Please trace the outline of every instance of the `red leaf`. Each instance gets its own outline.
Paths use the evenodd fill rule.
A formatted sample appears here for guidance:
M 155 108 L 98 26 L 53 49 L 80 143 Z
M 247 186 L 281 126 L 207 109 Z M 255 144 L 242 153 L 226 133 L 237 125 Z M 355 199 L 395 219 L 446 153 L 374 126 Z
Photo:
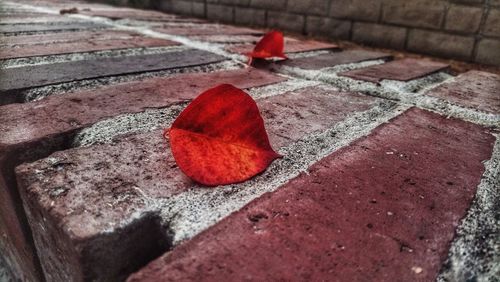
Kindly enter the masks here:
M 222 84 L 206 91 L 193 100 L 174 122 L 169 132 L 170 144 L 173 155 L 179 167 L 187 176 L 200 183 L 211 186 L 235 183 L 244 181 L 264 171 L 275 158 L 282 157 L 271 148 L 264 124 L 255 101 L 245 92 L 229 84 Z
M 279 31 L 271 31 L 264 36 L 256 45 L 253 51 L 247 55 L 250 57 L 249 64 L 251 64 L 252 60 L 255 58 L 267 59 L 268 58 L 277 57 L 287 59 L 286 55 L 284 53 L 284 42 L 283 33 Z

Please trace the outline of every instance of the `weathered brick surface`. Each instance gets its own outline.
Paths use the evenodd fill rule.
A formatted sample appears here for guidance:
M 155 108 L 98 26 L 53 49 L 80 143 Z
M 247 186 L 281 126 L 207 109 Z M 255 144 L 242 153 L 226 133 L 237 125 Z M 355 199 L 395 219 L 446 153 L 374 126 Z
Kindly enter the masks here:
M 237 6 L 248 6 L 250 2 L 250 0 L 207 0 L 208 3 L 212 3 L 227 4 L 233 4 Z
M 329 37 L 335 39 L 348 39 L 350 35 L 351 26 L 351 22 L 346 20 L 340 20 L 324 17 L 308 16 L 306 20 L 306 35 Z
M 425 47 L 411 50 L 433 55 L 446 54 L 443 56 L 471 61 L 475 58 L 464 56 L 462 52 L 458 52 L 454 46 L 472 43 L 474 51 L 479 47 L 477 39 L 485 35 L 489 37 L 499 37 L 496 29 L 499 9 L 498 0 L 485 1 L 421 0 L 408 2 L 393 0 L 375 0 L 369 1 L 353 0 L 273 1 L 250 0 L 238 1 L 219 1 L 179 0 L 146 1 L 126 0 L 106 0 L 118 4 L 145 7 L 179 14 L 212 19 L 223 22 L 282 29 L 299 33 L 336 39 L 347 39 L 375 46 L 403 49 L 407 49 L 406 44 L 400 44 L 409 40 L 407 33 L 401 31 L 412 28 L 420 28 L 441 33 L 449 36 L 438 41 L 446 42 L 456 35 L 461 35 L 469 40 L 465 42 L 457 42 L 457 37 L 453 38 L 449 53 L 438 44 L 421 44 Z M 195 22 L 195 20 L 148 11 L 135 11 L 131 9 L 106 8 L 102 7 L 88 11 L 84 9 L 90 5 L 78 3 L 79 13 L 90 15 L 104 16 L 113 19 L 122 19 L 126 18 L 149 21 L 182 22 Z M 480 48 L 494 48 L 494 46 L 483 44 Z M 357 30 L 352 29 L 354 23 L 358 26 Z M 358 27 L 364 25 L 369 31 Z M 379 28 L 386 25 L 385 32 Z M 497 64 L 495 60 L 488 64 Z M 368 23 L 374 24 L 370 29 Z M 70 6 L 59 6 L 66 8 Z M 491 49 L 489 53 L 495 52 Z
M 16 189 L 8 188 L 7 182 L 13 182 L 12 175 L 5 173 L 4 167 L 7 165 L 5 163 L 8 159 L 2 154 L 0 154 L 0 197 L 1 201 L 0 210 L 0 233 L 1 237 L 0 244 L 0 254 L 6 262 L 11 272 L 15 273 L 18 278 L 24 281 L 36 281 L 41 280 L 43 276 L 38 264 L 38 260 L 30 233 L 22 207 L 20 199 Z
M 472 108 L 496 114 L 500 114 L 500 76 L 489 73 L 477 71 L 470 71 L 460 75 L 451 82 L 443 84 L 433 89 L 429 90 L 426 94 L 432 96 L 441 98 L 463 106 Z
M 484 30 L 483 33 L 486 35 L 500 37 L 500 9 L 491 9 L 487 17 Z
M 288 0 L 287 3 L 287 10 L 292 12 L 299 13 L 303 13 L 306 11 L 311 15 L 327 15 L 328 13 L 329 1 L 327 0 L 312 0 L 308 1 L 296 0 Z
M 184 15 L 189 15 L 193 14 L 193 2 L 189 1 L 174 1 L 168 0 L 170 1 L 160 1 L 157 5 L 159 10 L 164 10 L 172 12 L 177 14 Z M 205 14 L 202 15 L 205 16 Z
M 451 0 L 449 1 L 455 3 L 470 4 L 480 4 L 485 2 L 485 0 Z M 495 1 L 497 0 L 492 0 Z
M 446 20 L 445 28 L 449 30 L 465 32 L 470 33 L 474 33 L 478 31 L 480 25 L 483 12 L 483 8 L 454 5 L 455 6 L 450 7 L 447 13 Z
M 430 54 L 438 56 L 449 57 L 453 57 L 465 60 L 471 59 L 471 57 L 474 45 L 474 38 L 463 36 L 423 30 L 411 30 L 409 35 L 407 48 L 411 51 Z
M 375 46 L 380 46 L 389 47 L 395 49 L 404 49 L 405 45 L 407 29 L 405 28 L 397 27 L 386 25 L 375 24 L 367 23 L 356 23 L 353 25 L 352 38 L 353 41 L 367 44 Z
M 233 43 L 246 43 L 253 44 L 255 45 L 262 37 L 263 36 L 247 35 L 228 35 L 230 36 L 224 35 L 202 35 L 200 36 L 190 36 L 190 38 L 201 41 L 205 42 L 224 43 L 230 43 L 232 44 L 228 46 L 233 46 L 232 42 Z M 240 44 L 235 44 L 233 45 L 237 46 Z
M 189 50 L 180 52 L 171 52 L 163 54 L 142 55 L 125 57 L 107 58 L 97 60 L 79 61 L 51 64 L 13 68 L 0 70 L 0 94 L 2 97 L 1 102 L 5 103 L 23 99 L 16 90 L 25 89 L 31 87 L 41 86 L 71 81 L 117 75 L 176 68 L 183 67 L 200 65 L 222 61 L 224 58 L 215 54 L 197 50 Z
M 253 26 L 265 26 L 266 19 L 264 10 L 254 9 L 250 8 L 236 7 L 235 10 L 235 23 L 238 24 Z
M 321 50 L 338 49 L 338 45 L 316 41 L 305 41 L 291 40 L 285 43 L 285 53 L 290 53 L 312 51 Z M 250 45 L 246 44 L 244 45 L 240 45 L 230 46 L 226 49 L 234 53 L 245 54 L 250 52 L 254 49 L 255 45 Z
M 285 9 L 286 5 L 286 0 L 276 0 L 272 1 L 264 0 L 250 0 L 250 6 L 252 7 L 259 8 L 263 8 L 273 10 L 281 10 Z
M 500 40 L 488 39 L 483 39 L 478 42 L 477 48 L 477 52 L 475 60 L 476 62 L 485 64 L 494 65 L 500 65 L 500 52 L 497 51 L 500 50 Z
M 0 138 L 0 143 L 4 146 L 13 146 L 17 144 L 27 143 L 86 127 L 100 120 L 122 114 L 140 112 L 150 108 L 160 108 L 190 100 L 204 90 L 210 87 L 215 83 L 229 83 L 241 88 L 247 88 L 266 85 L 286 80 L 282 77 L 252 68 L 247 69 L 207 73 L 178 75 L 170 78 L 153 78 L 140 81 L 135 81 L 100 88 L 96 90 L 79 91 L 58 96 L 49 97 L 40 101 L 31 103 L 6 105 L 1 107 L 2 113 L 0 117 L 0 131 L 4 133 Z M 21 119 L 24 125 L 18 124 Z M 25 134 L 28 129 L 31 134 Z M 57 119 L 52 118 L 57 115 Z
M 29 18 L 20 16 L 8 16 L 2 15 L 0 19 L 0 24 L 15 24 L 36 23 L 45 23 L 49 22 L 51 23 L 55 23 L 66 22 L 64 23 L 73 22 L 78 22 L 79 20 L 71 18 L 59 16 L 45 16 L 33 17 Z
M 167 21 L 171 22 L 186 21 L 192 21 L 199 22 L 195 19 L 187 19 L 174 15 L 168 15 L 163 13 L 152 11 L 125 10 L 91 10 L 89 11 L 83 11 L 79 12 L 80 14 L 103 17 L 109 18 L 114 20 L 123 19 L 145 20 L 148 21 Z
M 230 83 L 242 88 L 255 87 L 284 80 L 283 78 L 264 72 L 251 69 L 206 74 L 191 74 L 162 79 L 158 78 L 106 87 L 95 91 L 79 92 L 58 97 L 50 97 L 36 103 L 16 105 L 9 105 L 0 107 L 1 132 L 0 139 L 0 187 L 2 192 L 1 215 L 0 219 L 2 223 L 0 230 L 7 245 L 0 245 L 4 252 L 15 250 L 9 257 L 15 260 L 16 265 L 11 263 L 14 270 L 29 281 L 39 280 L 39 275 L 34 254 L 26 228 L 26 222 L 22 222 L 23 217 L 21 203 L 17 193 L 14 172 L 14 166 L 23 162 L 33 160 L 45 156 L 51 152 L 68 146 L 75 131 L 103 119 L 126 113 L 132 113 L 151 108 L 164 107 L 191 99 L 201 91 L 213 85 L 214 81 Z M 120 267 L 128 263 L 122 261 Z M 57 234 L 61 233 L 57 230 L 53 230 Z M 145 95 L 150 98 L 144 100 Z
M 196 17 L 206 17 L 206 11 L 205 6 L 206 8 L 206 3 L 197 2 L 193 2 L 192 5 L 192 15 Z
M 306 174 L 301 175 L 273 193 L 266 194 L 211 228 L 162 257 L 130 277 L 127 281 L 176 281 L 199 280 L 210 281 L 231 280 L 235 281 L 250 280 L 266 281 L 277 280 L 299 280 L 318 281 L 331 280 L 354 281 L 431 281 L 435 279 L 445 258 L 456 227 L 472 200 L 484 169 L 482 162 L 490 157 L 494 139 L 483 127 L 413 109 L 377 129 L 368 136 L 333 154 L 311 167 Z M 405 138 L 410 131 L 412 138 Z
M 33 24 L 11 25 L 0 25 L 0 33 L 9 34 L 24 32 L 44 32 L 48 31 L 71 30 L 75 30 L 98 29 L 102 29 L 108 26 L 100 24 L 83 22 L 81 23 L 68 23 L 46 24 Z
M 0 51 L 0 59 L 6 59 L 39 56 L 85 52 L 111 50 L 132 48 L 155 47 L 160 47 L 178 45 L 180 43 L 161 39 L 138 37 L 132 37 L 134 38 L 121 39 L 99 40 L 89 40 L 64 43 L 60 43 L 56 45 L 31 45 L 7 48 L 2 48 Z
M 401 24 L 407 26 L 430 28 L 439 28 L 444 18 L 445 10 L 445 5 L 444 1 L 436 0 L 424 0 L 408 1 L 391 0 L 385 1 L 382 18 L 383 21 L 388 23 Z
M 134 269 L 120 269 L 113 261 L 134 261 L 135 257 L 152 248 L 160 248 L 155 241 L 144 240 L 121 242 L 122 238 L 127 238 L 129 224 L 134 217 L 140 226 L 145 219 L 144 215 L 155 217 L 156 212 L 147 205 L 147 198 L 154 199 L 168 198 L 174 194 L 181 193 L 193 185 L 192 181 L 182 174 L 176 166 L 160 130 L 124 138 L 111 144 L 61 151 L 44 160 L 18 167 L 18 177 L 31 225 L 34 230 L 36 246 L 46 254 L 42 264 L 49 280 L 77 280 L 83 276 L 87 279 L 97 278 L 112 279 Z M 377 99 L 352 93 L 338 93 L 318 88 L 306 88 L 288 93 L 284 96 L 275 96 L 258 102 L 259 106 L 264 118 L 271 142 L 275 147 L 285 146 L 311 132 L 323 129 L 345 118 L 350 113 L 370 108 Z M 140 243 L 145 249 L 129 251 L 129 247 Z M 35 167 L 40 174 L 32 175 Z M 101 270 L 102 265 L 111 266 Z M 41 233 L 40 227 L 47 231 Z M 45 183 L 51 183 L 49 188 Z
M 319 55 L 311 57 L 301 58 L 283 62 L 284 65 L 295 67 L 299 67 L 305 69 L 319 69 L 344 64 L 355 63 L 369 60 L 373 60 L 382 59 L 387 60 L 391 58 L 391 56 L 384 53 L 361 50 L 347 50 L 347 51 L 324 54 Z
M 208 19 L 227 23 L 233 23 L 234 21 L 234 8 L 229 6 L 212 4 L 207 4 L 207 17 Z
M 269 28 L 276 29 L 290 30 L 290 31 L 298 33 L 302 33 L 304 28 L 305 16 L 291 13 L 280 12 L 270 11 L 269 10 L 267 18 L 267 25 Z
M 331 2 L 330 15 L 336 18 L 353 19 L 367 21 L 377 21 L 379 17 L 381 2 L 380 0 L 365 1 L 361 0 L 337 0 Z
M 192 36 L 201 35 L 259 35 L 263 34 L 263 31 L 253 29 L 223 25 L 211 24 L 202 25 L 183 27 L 169 27 L 155 28 L 156 31 L 169 34 L 176 35 Z
M 445 69 L 449 67 L 449 65 L 426 60 L 408 59 L 399 60 L 390 62 L 384 64 L 367 67 L 346 72 L 339 74 L 341 75 L 361 80 L 377 83 L 384 79 L 407 81 L 419 78 Z
M 229 49 L 254 46 L 264 31 L 215 24 L 156 12 L 56 0 L 41 2 L 20 1 L 25 7 L 7 2 L 0 13 L 12 22 L 2 28 L 67 25 L 75 23 L 103 23 L 89 14 L 108 18 L 109 29 L 66 29 L 29 31 L 2 37 L 2 51 L 20 58 L 6 61 L 0 77 L 0 104 L 19 102 L 0 107 L 0 264 L 5 261 L 20 281 L 121 280 L 167 250 L 180 261 L 153 264 L 159 268 L 144 268 L 142 277 L 160 273 L 193 254 L 197 260 L 189 262 L 182 272 L 168 271 L 175 278 L 196 278 L 190 270 L 201 268 L 204 280 L 238 279 L 222 272 L 204 271 L 205 266 L 217 265 L 256 280 L 298 278 L 305 280 L 432 280 L 441 266 L 454 232 L 458 234 L 440 275 L 466 280 L 473 276 L 485 280 L 491 275 L 494 239 L 487 232 L 493 213 L 486 209 L 477 219 L 478 203 L 496 201 L 498 142 L 489 162 L 493 139 L 488 130 L 497 134 L 500 105 L 498 98 L 499 76 L 474 71 L 451 80 L 448 74 L 429 75 L 445 66 L 418 60 L 404 60 L 368 67 L 375 60 L 390 60 L 387 54 L 360 51 L 330 52 L 322 55 L 294 54 L 289 61 L 266 65 L 268 70 L 238 69 L 240 56 L 216 56 Z M 404 48 L 449 50 L 492 64 L 498 55 L 493 48 L 498 40 L 492 32 L 491 21 L 484 12 L 495 11 L 495 1 L 444 1 L 418 0 L 410 3 L 388 0 L 373 1 L 341 0 L 330 1 L 183 0 L 146 1 L 120 0 L 115 4 L 130 4 L 207 17 L 208 5 L 218 7 L 208 16 L 225 18 L 223 11 L 259 26 L 287 28 L 317 36 L 338 36 L 368 44 Z M 239 185 L 206 189 L 195 184 L 179 171 L 159 128 L 168 126 L 181 109 L 196 95 L 212 85 L 226 82 L 244 88 L 268 85 L 250 92 L 256 97 L 272 144 L 286 156 L 276 162 L 262 175 Z M 150 42 L 168 42 L 144 36 L 160 36 L 157 32 L 173 35 L 192 49 L 131 50 L 93 53 L 115 47 L 156 46 Z M 311 164 L 313 168 L 287 185 L 260 199 L 191 242 L 191 238 L 266 191 L 272 191 Z M 287 53 L 334 48 L 329 44 L 286 38 Z M 218 233 L 230 251 L 211 249 L 209 261 L 197 253 L 218 244 L 212 231 L 229 224 L 237 234 L 232 237 L 223 230 Z M 31 13 L 30 5 L 47 6 L 55 11 L 76 7 L 83 17 Z M 396 21 L 401 14 L 411 17 L 428 5 L 432 15 L 442 3 L 445 9 L 438 21 L 423 13 L 411 24 Z M 346 75 L 375 82 L 384 79 L 413 80 L 375 84 L 343 78 L 338 72 L 355 69 Z M 296 212 L 297 216 L 275 224 L 272 209 Z M 256 234 L 238 227 L 247 224 L 260 236 L 268 233 L 267 246 L 247 239 Z M 386 124 L 388 117 L 398 115 L 408 104 L 437 111 L 435 115 L 415 108 Z M 321 256 L 333 241 L 339 254 Z M 344 92 L 335 89 L 351 89 L 391 100 Z M 32 57 L 24 56 L 56 54 L 70 49 L 75 55 Z M 470 205 L 485 164 L 486 169 L 475 197 L 481 200 Z M 286 200 L 302 197 L 306 200 L 290 208 Z M 461 243 L 473 233 L 481 243 Z M 353 193 L 337 192 L 335 185 L 343 185 Z M 464 119 L 493 128 L 484 128 L 454 118 Z M 11 25 L 22 17 L 31 17 L 23 24 Z M 458 221 L 469 208 L 468 215 L 457 230 Z M 43 100 L 26 103 L 31 94 Z M 170 69 L 176 70 L 133 75 L 129 74 Z M 237 252 L 242 244 L 255 250 Z M 176 247 L 183 239 L 190 250 Z M 477 223 L 482 229 L 463 232 Z M 486 254 L 464 258 L 479 250 Z M 271 72 L 285 72 L 288 80 Z M 40 261 L 34 249 L 32 231 L 35 239 Z M 332 152 L 321 163 L 313 163 Z M 459 264 L 462 274 L 453 273 Z M 277 254 L 287 259 L 274 259 Z
M 124 31 L 108 30 L 103 31 L 84 31 L 64 32 L 50 33 L 26 35 L 21 35 L 4 37 L 0 42 L 1 44 L 10 45 L 34 45 L 52 43 L 56 43 L 80 41 L 85 40 L 96 41 L 100 40 L 123 39 L 129 39 L 140 35 Z

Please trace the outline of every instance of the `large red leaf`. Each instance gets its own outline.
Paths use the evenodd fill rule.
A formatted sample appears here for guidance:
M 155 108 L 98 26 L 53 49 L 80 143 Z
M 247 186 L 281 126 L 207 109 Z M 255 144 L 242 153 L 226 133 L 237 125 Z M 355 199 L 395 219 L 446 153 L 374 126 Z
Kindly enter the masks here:
M 175 121 L 169 131 L 170 144 L 173 155 L 180 169 L 188 176 L 199 183 L 211 186 L 235 183 L 244 181 L 264 171 L 272 161 L 280 156 L 271 148 L 264 124 L 255 101 L 245 92 L 229 84 L 222 84 L 206 91 L 193 100 Z
M 271 31 L 264 36 L 256 45 L 252 53 L 247 54 L 250 58 L 249 63 L 250 65 L 254 58 L 266 59 L 268 58 L 277 57 L 287 59 L 286 55 L 284 53 L 284 40 L 283 33 L 279 31 Z

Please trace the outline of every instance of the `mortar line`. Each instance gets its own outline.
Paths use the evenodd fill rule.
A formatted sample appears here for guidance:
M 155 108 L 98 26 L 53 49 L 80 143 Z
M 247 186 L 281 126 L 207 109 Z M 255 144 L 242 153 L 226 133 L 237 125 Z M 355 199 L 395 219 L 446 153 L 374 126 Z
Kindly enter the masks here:
M 76 133 L 71 148 L 84 147 L 99 144 L 104 144 L 112 142 L 116 137 L 131 134 L 139 134 L 153 131 L 162 128 L 168 128 L 174 120 L 190 101 L 185 101 L 158 108 L 152 108 L 142 112 L 121 114 L 104 120 L 98 121 L 87 127 L 83 128 Z M 311 82 L 298 79 L 291 79 L 279 83 L 249 88 L 245 90 L 254 99 L 259 100 L 277 96 L 285 95 L 290 92 L 297 91 L 309 87 L 315 86 L 321 84 L 318 82 Z
M 193 40 L 183 36 L 173 35 L 168 34 L 155 31 L 148 27 L 139 27 L 120 24 L 103 17 L 96 17 L 78 14 L 72 14 L 67 16 L 69 17 L 82 19 L 91 22 L 104 24 L 120 30 L 131 31 L 154 38 L 164 39 L 177 42 L 189 47 L 214 53 L 236 61 L 236 62 L 246 66 L 243 62 L 244 60 L 242 55 L 234 54 L 227 52 L 222 48 L 215 44 Z M 34 6 L 26 4 L 19 4 L 11 2 L 6 2 L 16 6 L 38 11 L 42 11 L 46 13 L 59 14 L 59 12 L 54 10 L 55 9 Z
M 232 185 L 222 186 L 217 191 L 204 189 L 194 186 L 185 192 L 164 200 L 158 200 L 151 204 L 151 208 L 159 209 L 163 214 L 161 218 L 165 218 L 165 225 L 169 226 L 174 233 L 174 245 L 194 236 L 219 221 L 226 216 L 267 192 L 272 192 L 301 173 L 306 172 L 309 167 L 316 162 L 356 140 L 371 133 L 376 128 L 410 108 L 387 101 L 380 101 L 377 105 L 366 111 L 353 114 L 332 127 L 318 133 L 312 133 L 284 148 L 280 148 L 278 152 L 286 157 L 275 162 L 262 174 L 244 183 Z
M 355 91 L 367 95 L 390 100 L 396 101 L 401 104 L 404 104 L 435 112 L 441 115 L 450 116 L 481 125 L 486 126 L 497 126 L 500 122 L 500 115 L 483 112 L 457 104 L 451 103 L 444 99 L 431 96 L 425 95 L 427 91 L 453 81 L 455 77 L 445 78 L 440 81 L 430 83 L 425 86 L 426 80 L 431 79 L 436 76 L 443 75 L 446 73 L 440 72 L 406 82 L 402 82 L 390 80 L 382 80 L 378 85 L 370 82 L 356 80 L 346 77 L 339 76 L 338 73 L 348 70 L 355 69 L 367 64 L 369 65 L 376 64 L 377 61 L 367 61 L 365 62 L 328 68 L 317 70 L 303 70 L 298 68 L 283 66 L 279 66 L 278 72 L 290 74 L 301 78 L 324 82 L 344 90 Z M 418 91 L 413 94 L 404 88 L 413 86 L 419 87 Z M 389 87 L 393 83 L 394 88 Z M 422 83 L 424 85 L 418 86 Z
M 482 230 L 488 230 L 493 233 L 493 245 L 500 245 L 500 240 L 498 236 L 500 232 L 500 219 L 495 219 L 495 215 L 499 213 L 500 199 L 500 134 L 494 134 L 496 139 L 492 152 L 491 158 L 485 162 L 485 170 L 482 176 L 476 192 L 475 197 L 467 211 L 466 215 L 461 219 L 459 225 L 455 230 L 455 235 L 449 249 L 445 265 L 440 270 L 437 281 L 441 282 L 450 281 L 460 281 L 469 276 L 470 277 L 476 276 L 480 273 L 482 277 L 481 281 L 494 281 L 488 279 L 485 275 L 484 270 L 490 269 L 490 278 L 494 278 L 496 274 L 500 273 L 500 253 L 495 251 L 495 246 L 488 246 L 493 257 L 489 259 L 485 256 L 477 255 L 473 254 L 478 251 L 474 247 L 481 248 L 480 252 L 484 252 L 484 240 Z M 464 273 L 472 270 L 476 273 Z

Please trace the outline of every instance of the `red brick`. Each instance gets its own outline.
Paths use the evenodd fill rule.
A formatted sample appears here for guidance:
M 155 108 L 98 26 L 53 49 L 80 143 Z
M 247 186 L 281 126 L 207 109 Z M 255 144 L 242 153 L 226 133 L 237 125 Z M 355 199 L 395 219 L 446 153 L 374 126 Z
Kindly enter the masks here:
M 490 157 L 495 137 L 479 126 L 413 108 L 390 122 L 379 127 L 368 136 L 357 141 L 350 146 L 336 152 L 314 165 L 309 170 L 274 192 L 266 194 L 199 235 L 153 262 L 129 278 L 128 282 L 145 281 L 238 281 L 249 280 L 262 281 L 293 280 L 316 281 L 434 281 L 447 254 L 448 246 L 453 238 L 455 229 L 473 199 L 484 169 L 482 162 Z M 409 131 L 412 138 L 406 138 Z
M 2 13 L 2 18 L 5 17 L 40 17 L 51 16 L 51 14 L 34 12 L 16 11 L 7 11 L 9 12 Z
M 339 75 L 350 77 L 354 79 L 362 80 L 377 83 L 384 79 L 404 81 L 407 81 L 415 79 L 440 71 L 447 69 L 449 65 L 437 62 L 407 58 L 405 59 L 394 61 L 379 65 L 371 66 L 342 73 Z
M 0 105 L 14 101 L 20 101 L 22 98 L 18 92 L 20 90 L 35 87 L 80 80 L 111 76 L 162 70 L 184 67 L 201 65 L 223 61 L 224 57 L 204 51 L 194 49 L 185 51 L 123 57 L 101 58 L 97 60 L 76 61 L 12 68 L 0 70 Z
M 70 132 L 90 125 L 100 120 L 122 114 L 140 112 L 150 108 L 159 108 L 190 100 L 206 89 L 221 83 L 229 83 L 241 88 L 255 87 L 280 82 L 286 79 L 264 71 L 257 70 L 253 68 L 206 73 L 180 75 L 164 78 L 154 78 L 102 87 L 97 90 L 80 91 L 62 95 L 52 96 L 36 102 L 21 104 L 13 104 L 0 107 L 2 114 L 0 118 L 0 131 L 4 133 L 0 138 L 0 144 L 7 145 L 13 145 L 23 143 L 66 132 Z M 23 126 L 20 126 L 19 121 L 23 121 Z M 28 129 L 30 134 L 25 134 Z M 57 115 L 57 119 L 52 118 Z
M 70 259 L 55 259 L 42 262 L 45 268 L 50 270 L 50 278 L 56 280 L 71 280 L 80 273 L 73 262 L 82 261 L 85 273 L 93 274 L 97 265 L 106 265 L 109 260 L 117 260 L 116 254 L 128 257 L 118 259 L 133 260 L 135 253 L 122 253 L 122 249 L 128 249 L 132 245 L 149 246 L 155 242 L 144 241 L 123 243 L 115 247 L 116 242 L 112 242 L 109 246 L 96 245 L 105 230 L 114 230 L 105 237 L 117 240 L 125 235 L 117 227 L 129 221 L 132 216 L 149 209 L 142 198 L 159 199 L 166 198 L 190 188 L 193 184 L 176 166 L 167 144 L 162 137 L 162 129 L 153 132 L 127 137 L 112 144 L 100 145 L 57 152 L 48 159 L 17 167 L 18 179 L 24 198 L 25 207 L 30 210 L 30 221 L 33 228 L 38 248 L 48 257 L 70 257 Z M 272 145 L 284 146 L 316 130 L 321 130 L 344 119 L 351 113 L 370 108 L 377 100 L 372 97 L 349 93 L 337 93 L 319 88 L 307 88 L 289 93 L 284 96 L 276 96 L 258 101 L 271 141 Z M 114 275 L 117 269 L 106 269 L 108 274 L 98 273 L 96 277 L 102 275 Z M 128 195 L 124 202 L 115 201 L 118 195 Z M 106 254 L 103 258 L 98 254 Z
M 80 23 L 67 23 L 45 24 L 36 23 L 34 24 L 10 25 L 0 25 L 0 33 L 10 34 L 14 33 L 29 32 L 40 32 L 66 30 L 81 30 L 98 29 L 102 29 L 108 27 L 105 25 L 87 22 L 82 22 Z
M 1 44 L 10 45 L 26 45 L 28 44 L 33 45 L 50 43 L 69 42 L 88 40 L 96 41 L 99 40 L 122 39 L 129 39 L 140 35 L 124 31 L 112 30 L 104 30 L 102 31 L 86 31 L 64 32 L 50 33 L 27 35 L 10 36 L 2 38 Z
M 26 219 L 22 211 L 22 207 L 18 192 L 12 189 L 8 189 L 6 183 L 12 180 L 13 174 L 12 168 L 10 174 L 5 173 L 3 169 L 5 166 L 5 156 L 0 155 L 0 197 L 1 201 L 0 208 L 0 235 L 2 239 L 0 242 L 0 255 L 9 259 L 9 266 L 19 279 L 23 281 L 37 281 L 41 280 L 42 274 L 41 270 L 39 266 L 32 239 L 27 230 Z
M 79 21 L 78 19 L 60 16 L 52 16 L 54 15 L 46 16 L 41 16 L 35 17 L 31 16 L 27 17 L 15 16 L 6 16 L 2 15 L 0 19 L 0 24 L 14 24 L 37 23 L 49 23 L 74 22 Z
M 139 10 L 130 10 L 132 9 L 124 10 L 120 9 L 120 10 L 116 9 L 112 10 L 99 10 L 92 9 L 88 11 L 83 10 L 78 12 L 81 14 L 92 16 L 104 17 L 109 18 L 113 20 L 126 19 L 140 20 L 155 21 L 174 21 L 180 17 L 174 15 L 164 14 L 160 12 Z
M 110 50 L 147 47 L 159 47 L 179 45 L 179 43 L 162 39 L 139 37 L 132 37 L 134 38 L 122 39 L 100 40 L 89 40 L 55 44 L 43 45 L 31 45 L 8 48 L 4 48 L 0 50 L 0 59 L 7 59 L 27 57 L 74 53 Z
M 140 10 L 124 9 L 115 9 L 111 10 L 107 9 L 106 10 L 98 9 L 92 9 L 88 11 L 83 10 L 78 13 L 91 16 L 105 17 L 113 20 L 128 19 L 147 21 L 153 21 L 176 22 L 183 22 L 202 23 L 207 21 L 200 19 L 182 17 L 177 15 L 167 14 L 159 12 L 153 11 Z
M 356 63 L 369 60 L 375 60 L 382 59 L 387 60 L 393 57 L 392 56 L 384 53 L 361 50 L 349 50 L 347 51 L 337 52 L 333 53 L 317 55 L 317 56 L 301 58 L 297 59 L 284 61 L 283 64 L 287 66 L 297 67 L 305 69 L 319 69 L 329 67 L 333 67 L 337 65 Z
M 26 276 L 29 281 L 38 281 L 36 263 L 30 237 L 26 237 L 26 223 L 19 221 L 24 218 L 15 180 L 14 167 L 20 163 L 44 157 L 57 149 L 61 149 L 68 146 L 66 140 L 71 139 L 74 131 L 103 119 L 124 113 L 130 113 L 142 111 L 148 108 L 164 107 L 191 99 L 203 90 L 213 85 L 214 81 L 230 83 L 242 88 L 256 87 L 285 80 L 285 79 L 263 71 L 248 68 L 243 70 L 224 71 L 207 74 L 191 74 L 181 75 L 170 78 L 157 78 L 105 87 L 95 91 L 85 91 L 59 96 L 53 96 L 38 102 L 22 104 L 14 104 L 0 107 L 0 131 L 4 134 L 0 135 L 0 190 L 1 196 L 0 232 L 3 236 L 4 240 L 0 246 L 4 253 L 13 253 L 8 257 L 15 258 L 18 266 L 14 269 Z M 149 98 L 144 100 L 146 94 Z
M 460 75 L 450 82 L 441 85 L 427 92 L 426 95 L 432 96 L 444 99 L 456 104 L 495 114 L 500 114 L 500 76 L 495 74 L 477 71 L 470 71 Z
M 258 42 L 260 40 L 261 36 L 248 35 L 228 35 L 230 36 L 222 35 L 204 35 L 200 36 L 191 36 L 192 39 L 196 39 L 197 40 L 206 42 L 223 43 L 250 43 L 254 44 Z M 230 45 L 233 46 L 235 45 Z
M 324 50 L 339 49 L 338 45 L 327 43 L 315 41 L 308 41 L 292 40 L 294 41 L 289 41 L 285 43 L 285 53 L 307 52 L 310 51 Z M 252 45 L 245 44 L 243 45 L 236 45 L 230 46 L 226 49 L 231 52 L 236 53 L 245 54 L 251 52 L 256 45 Z
M 253 29 L 216 24 L 204 24 L 206 25 L 186 26 L 169 26 L 154 28 L 155 31 L 168 34 L 175 35 L 187 36 L 206 35 L 260 35 L 264 33 L 262 31 Z

